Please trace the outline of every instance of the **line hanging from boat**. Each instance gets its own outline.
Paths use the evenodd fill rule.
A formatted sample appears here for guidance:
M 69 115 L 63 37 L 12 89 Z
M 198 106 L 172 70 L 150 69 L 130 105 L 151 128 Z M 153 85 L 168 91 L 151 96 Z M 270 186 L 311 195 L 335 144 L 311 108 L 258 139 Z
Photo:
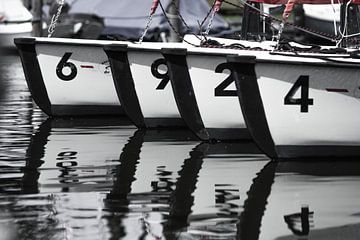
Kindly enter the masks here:
M 152 6 L 151 7 L 150 12 L 147 23 L 144 29 L 143 33 L 139 39 L 139 43 L 142 43 L 144 38 L 146 35 L 150 27 L 152 22 L 153 16 L 155 13 L 157 9 L 159 4 L 159 0 L 153 0 Z
M 48 29 L 48 38 L 50 38 L 54 32 L 58 22 L 58 20 L 61 14 L 63 6 L 64 6 L 65 2 L 65 0 L 57 0 L 58 6 L 59 4 L 57 11 L 53 16 L 51 19 L 51 22 Z

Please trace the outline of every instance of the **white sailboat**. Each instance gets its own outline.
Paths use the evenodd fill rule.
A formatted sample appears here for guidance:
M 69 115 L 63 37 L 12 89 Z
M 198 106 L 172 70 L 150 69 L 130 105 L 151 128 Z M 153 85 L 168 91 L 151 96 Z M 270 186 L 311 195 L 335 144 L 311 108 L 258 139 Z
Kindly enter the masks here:
M 121 45 L 117 44 L 107 45 L 104 49 L 109 59 L 118 96 L 123 107 L 127 115 L 137 127 L 142 128 L 167 127 L 184 127 L 185 125 L 178 111 L 172 89 L 165 60 L 161 54 L 160 50 L 165 45 L 171 47 L 192 47 L 185 43 L 141 43 L 143 44 Z
M 359 97 L 359 72 L 358 67 L 360 63 L 357 49 L 332 47 L 327 49 L 319 48 L 308 51 L 290 46 L 290 51 L 275 50 L 271 51 L 255 51 L 251 54 L 241 54 L 237 57 L 230 57 L 228 61 L 231 65 L 233 76 L 236 83 L 241 106 L 247 126 L 253 138 L 267 155 L 276 159 L 311 158 L 350 158 L 360 156 L 360 132 L 356 126 L 360 116 L 357 112 L 360 106 Z
M 160 43 L 134 43 L 127 41 L 116 41 L 94 40 L 51 38 L 19 38 L 14 41 L 18 48 L 22 61 L 26 79 L 33 98 L 36 103 L 44 112 L 50 116 L 72 116 L 95 115 L 123 115 L 124 113 L 115 86 L 118 82 L 112 80 L 110 65 L 107 57 L 103 50 L 104 46 L 112 44 L 124 44 L 128 45 L 128 49 L 146 48 L 153 49 L 160 49 Z M 61 12 L 62 5 L 60 4 L 57 12 L 54 16 L 49 28 L 49 37 L 54 31 L 56 24 Z M 170 102 L 167 107 L 172 118 L 177 119 L 179 114 L 176 115 L 176 108 L 172 109 Z M 155 9 L 153 5 L 150 16 L 154 16 L 153 22 L 158 23 L 161 21 L 160 15 L 154 15 Z M 147 16 L 147 11 L 145 16 L 137 16 L 137 22 L 143 22 L 144 26 Z M 155 114 L 146 115 L 147 108 L 143 110 L 146 117 L 151 117 Z M 144 14 L 143 8 L 137 11 L 137 14 Z M 150 1 L 144 5 L 148 6 L 150 11 Z M 137 7 L 133 7 L 129 10 L 135 11 Z M 115 76 L 118 80 L 123 76 Z M 166 7 L 170 4 L 169 0 L 166 4 Z M 202 2 L 202 8 L 204 8 L 204 2 Z M 166 89 L 163 93 L 167 93 Z M 160 50 L 158 54 L 160 57 Z
M 179 48 L 164 48 L 162 52 L 167 62 L 169 69 L 169 73 L 178 107 L 182 117 L 190 129 L 194 132 L 203 140 L 232 140 L 249 139 L 251 138 L 246 126 L 242 112 L 238 102 L 237 94 L 234 82 L 230 73 L 230 64 L 227 63 L 227 55 L 240 54 L 245 54 L 247 53 L 231 49 L 198 47 L 200 48 L 189 48 L 185 49 Z M 261 42 L 263 43 L 245 41 L 222 39 L 217 38 L 216 41 L 226 44 L 244 44 L 250 47 L 261 47 L 270 49 L 269 42 Z M 191 38 L 197 38 L 194 36 L 189 36 L 185 39 L 192 42 Z M 213 42 L 216 39 L 212 38 Z
M 115 90 L 107 57 L 103 50 L 103 46 L 112 43 L 108 41 L 52 38 L 20 38 L 15 40 L 22 62 L 26 80 L 33 99 L 43 112 L 50 116 L 108 115 L 123 115 L 124 113 L 122 109 Z

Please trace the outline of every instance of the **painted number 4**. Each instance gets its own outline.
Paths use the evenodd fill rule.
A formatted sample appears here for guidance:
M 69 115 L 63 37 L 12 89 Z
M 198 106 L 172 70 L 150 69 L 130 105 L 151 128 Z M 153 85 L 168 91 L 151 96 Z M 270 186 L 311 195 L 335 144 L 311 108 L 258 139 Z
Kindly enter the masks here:
M 303 75 L 301 75 L 292 87 L 287 94 L 284 99 L 284 104 L 287 105 L 300 105 L 301 109 L 300 107 L 301 112 L 305 113 L 309 111 L 309 105 L 313 105 L 313 99 L 309 99 L 309 76 Z M 294 96 L 299 89 L 300 87 L 301 89 L 301 94 L 300 98 L 294 98 Z

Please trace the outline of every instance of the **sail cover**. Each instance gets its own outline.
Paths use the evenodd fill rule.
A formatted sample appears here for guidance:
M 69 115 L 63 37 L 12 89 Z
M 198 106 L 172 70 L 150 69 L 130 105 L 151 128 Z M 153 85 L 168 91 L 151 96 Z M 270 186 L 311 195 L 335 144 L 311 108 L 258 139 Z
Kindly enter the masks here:
M 141 35 L 146 25 L 153 0 L 76 0 L 69 0 L 68 2 L 71 6 L 69 14 L 94 14 L 104 19 L 105 27 L 101 35 L 120 35 L 129 39 L 138 39 Z M 191 32 L 199 33 L 199 25 L 207 15 L 211 7 L 206 0 L 180 0 L 180 12 L 190 29 L 187 29 L 183 24 L 181 32 L 183 34 Z M 149 39 L 157 35 L 161 32 L 166 32 L 170 30 L 170 27 L 159 6 L 153 17 L 153 20 L 147 34 L 146 38 Z M 219 36 L 231 33 L 228 23 L 224 19 L 217 15 L 216 15 L 213 22 L 210 34 Z M 171 0 L 162 0 L 161 2 L 166 10 L 171 5 Z M 208 20 L 202 25 L 202 29 L 204 32 L 208 24 Z

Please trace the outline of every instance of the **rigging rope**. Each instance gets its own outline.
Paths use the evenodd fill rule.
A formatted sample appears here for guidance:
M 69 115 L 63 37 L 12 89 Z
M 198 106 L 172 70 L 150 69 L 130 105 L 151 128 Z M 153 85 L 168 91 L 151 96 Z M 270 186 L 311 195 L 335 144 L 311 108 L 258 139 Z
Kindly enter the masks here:
M 219 11 L 223 2 L 223 0 L 215 0 L 215 1 L 211 9 L 211 16 L 207 27 L 205 33 L 205 35 L 208 35 L 212 27 L 213 21 L 217 12 Z
M 192 43 L 184 39 L 184 38 L 176 29 L 172 24 L 170 20 L 168 18 L 165 10 L 161 2 L 161 0 L 157 0 L 159 1 L 159 4 L 163 14 L 164 14 L 166 20 L 171 28 L 178 36 L 181 40 L 181 41 L 185 42 L 190 45 L 197 47 L 199 46 L 197 45 Z
M 159 4 L 159 0 L 153 0 L 152 6 L 151 7 L 150 12 L 147 23 L 141 36 L 140 37 L 138 42 L 141 43 L 142 43 L 151 25 L 153 19 L 153 15 L 154 15 L 157 9 Z
M 296 29 L 321 38 L 334 42 L 336 42 L 336 36 L 332 35 L 322 32 L 312 30 L 304 27 L 298 26 L 292 23 L 287 22 L 286 21 L 285 26 L 291 26 L 295 28 Z M 244 1 L 245 0 L 240 0 L 240 1 L 242 5 L 241 6 L 225 0 L 222 1 L 232 6 L 239 8 L 244 8 L 242 7 L 246 5 L 254 11 L 251 13 L 257 14 L 268 19 L 281 23 L 283 21 L 282 20 L 270 15 L 265 13 L 259 9 Z
M 283 14 L 282 19 L 275 18 L 275 17 L 265 13 L 259 9 L 244 1 L 245 0 L 240 0 L 243 5 L 249 6 L 253 10 L 249 13 L 257 14 L 265 18 L 273 21 L 282 22 L 286 25 L 310 34 L 326 39 L 330 41 L 336 42 L 340 39 L 333 35 L 321 32 L 316 31 L 295 25 L 286 21 L 290 15 L 293 7 L 297 0 L 289 0 L 285 10 Z M 206 37 L 202 38 L 195 34 L 194 34 L 200 41 L 200 45 L 197 45 L 186 40 L 184 38 L 180 32 L 174 27 L 169 19 L 165 10 L 160 0 L 154 0 L 153 5 L 151 9 L 150 17 L 154 14 L 159 4 L 161 10 L 164 15 L 166 20 L 171 28 L 178 36 L 182 41 L 190 45 L 197 47 L 201 46 L 206 47 L 228 48 L 233 49 L 256 50 L 265 50 L 258 47 L 253 48 L 245 46 L 241 44 L 233 44 L 226 46 L 215 41 L 207 38 Z M 326 49 L 320 49 L 320 47 L 316 45 L 310 45 L 310 48 L 304 48 L 292 46 L 289 43 L 289 41 L 280 41 L 278 52 L 288 51 L 295 52 L 293 53 L 300 52 L 327 53 L 343 53 L 344 49 L 342 48 L 338 48 L 330 50 Z M 200 25 L 200 28 L 208 18 L 211 15 L 209 14 L 218 12 L 220 8 L 222 3 L 224 2 L 238 8 L 242 8 L 243 7 L 225 0 L 215 0 L 210 10 Z M 172 0 L 172 4 L 174 4 L 177 14 L 187 29 L 191 30 L 189 26 L 184 19 L 181 14 L 178 7 L 174 3 L 174 0 Z M 356 34 L 347 36 L 345 34 L 342 38 L 347 37 L 356 36 L 360 34 Z M 151 21 L 149 21 L 146 28 L 148 28 Z M 147 29 L 143 32 L 146 33 Z
M 59 4 L 57 11 L 53 16 L 51 19 L 50 26 L 49 24 L 48 31 L 48 38 L 50 38 L 54 32 L 59 18 L 61 14 L 63 6 L 64 6 L 65 2 L 65 0 L 57 0 L 58 6 Z

